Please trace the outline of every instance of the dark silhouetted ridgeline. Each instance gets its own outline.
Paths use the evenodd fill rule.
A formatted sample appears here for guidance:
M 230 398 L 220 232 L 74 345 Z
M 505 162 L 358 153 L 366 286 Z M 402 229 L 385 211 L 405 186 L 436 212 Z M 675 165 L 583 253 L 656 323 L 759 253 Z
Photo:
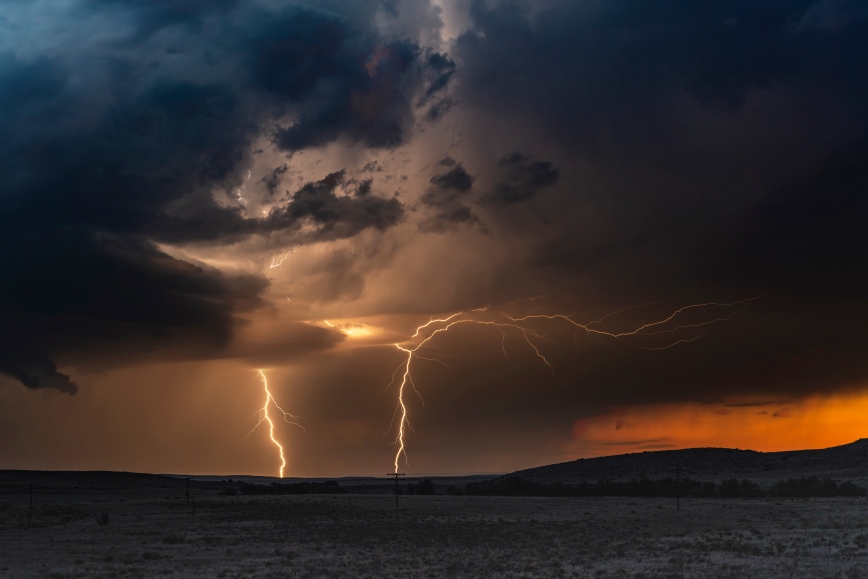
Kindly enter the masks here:
M 868 481 L 868 439 L 861 439 L 852 443 L 826 449 L 772 452 L 719 448 L 698 448 L 679 450 L 652 451 L 577 460 L 518 471 L 509 475 L 540 483 L 552 483 L 561 482 L 574 485 L 601 480 L 620 481 L 624 482 L 639 478 L 662 479 L 671 475 L 672 467 L 685 467 L 687 475 L 696 479 L 718 480 L 735 478 L 761 481 L 765 488 L 775 481 L 804 477 L 815 477 L 819 479 L 856 480 Z
M 477 496 L 579 497 L 615 496 L 620 497 L 668 497 L 673 498 L 677 496 L 703 498 L 761 498 L 765 497 L 784 498 L 855 497 L 866 496 L 866 489 L 849 481 L 839 482 L 829 479 L 819 479 L 815 477 L 806 477 L 776 481 L 768 490 L 748 479 L 725 479 L 718 483 L 710 481 L 698 481 L 687 478 L 677 481 L 671 477 L 653 480 L 644 477 L 627 481 L 600 480 L 593 483 L 566 484 L 562 482 L 544 483 L 530 481 L 517 476 L 508 476 L 492 480 L 467 484 L 462 487 L 453 486 L 447 487 L 447 494 Z

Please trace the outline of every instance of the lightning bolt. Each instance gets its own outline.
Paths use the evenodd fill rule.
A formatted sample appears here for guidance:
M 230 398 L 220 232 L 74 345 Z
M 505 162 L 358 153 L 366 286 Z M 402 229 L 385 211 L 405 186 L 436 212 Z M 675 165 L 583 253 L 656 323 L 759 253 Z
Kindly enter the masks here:
M 251 175 L 251 171 L 248 171 L 247 175 L 242 186 L 238 189 L 237 194 L 237 198 L 239 202 L 244 208 L 246 210 L 248 205 L 246 200 L 243 198 L 242 193 L 248 182 Z
M 667 317 L 661 320 L 645 324 L 631 331 L 619 332 L 609 332 L 595 329 L 590 326 L 616 314 L 633 308 L 625 308 L 594 321 L 584 324 L 574 321 L 571 317 L 560 314 L 550 315 L 537 314 L 529 315 L 519 318 L 508 318 L 516 322 L 524 321 L 532 319 L 558 319 L 566 321 L 578 329 L 582 329 L 589 335 L 593 334 L 618 339 L 640 348 L 648 350 L 657 350 L 666 349 L 675 345 L 697 340 L 699 336 L 688 339 L 680 339 L 666 345 L 653 347 L 646 347 L 628 340 L 628 338 L 636 336 L 655 336 L 672 333 L 684 329 L 701 327 L 728 320 L 742 312 L 754 301 L 759 298 L 754 297 L 733 302 L 725 303 L 710 302 L 680 307 Z M 701 322 L 689 324 L 679 324 L 672 328 L 649 331 L 648 330 L 662 326 L 675 319 L 680 314 L 697 308 L 707 313 L 706 308 L 714 306 L 719 307 L 737 307 L 738 309 L 724 316 L 716 317 Z
M 260 424 L 265 421 L 269 426 L 269 435 L 272 442 L 278 449 L 281 462 L 279 470 L 279 477 L 283 479 L 283 474 L 286 463 L 283 446 L 278 441 L 275 437 L 274 430 L 274 424 L 268 413 L 268 408 L 272 403 L 282 414 L 285 422 L 300 427 L 304 432 L 304 428 L 295 421 L 299 418 L 283 410 L 274 399 L 268 387 L 268 382 L 263 370 L 259 369 L 258 373 L 260 377 L 266 397 L 265 402 L 258 412 L 259 419 L 256 425 L 250 431 L 247 436 L 253 433 Z
M 651 305 L 645 304 L 620 309 L 593 321 L 582 323 L 573 319 L 574 314 L 532 314 L 521 317 L 513 317 L 499 313 L 506 321 L 500 322 L 475 318 L 478 312 L 488 312 L 488 307 L 455 313 L 446 317 L 433 319 L 417 327 L 414 333 L 405 342 L 393 344 L 406 357 L 393 373 L 386 390 L 396 382 L 396 377 L 400 371 L 402 376 L 398 389 L 398 402 L 389 431 L 394 425 L 396 415 L 398 419 L 397 433 L 392 445 L 395 449 L 394 466 L 397 474 L 401 457 L 409 467 L 405 437 L 407 428 L 411 428 L 409 413 L 404 396 L 408 384 L 421 397 L 412 376 L 411 367 L 414 359 L 442 362 L 436 358 L 420 355 L 419 351 L 437 336 L 460 324 L 470 324 L 496 327 L 502 334 L 501 347 L 506 358 L 507 354 L 505 346 L 506 330 L 514 331 L 520 334 L 542 363 L 554 375 L 554 368 L 532 337 L 538 341 L 548 341 L 543 334 L 527 325 L 529 321 L 538 320 L 563 321 L 573 326 L 577 332 L 582 329 L 588 337 L 593 335 L 613 339 L 641 349 L 651 351 L 662 350 L 700 339 L 701 334 L 685 338 L 674 338 L 650 346 L 641 344 L 637 340 L 643 337 L 662 338 L 677 331 L 697 328 L 728 320 L 745 310 L 757 297 L 727 303 L 707 302 L 680 307 L 663 319 L 641 325 L 629 331 L 608 331 L 594 327 L 606 320 L 626 311 Z M 707 315 L 710 308 L 737 308 L 728 314 L 713 316 L 700 322 L 686 323 L 674 322 L 679 315 L 698 309 Z M 517 304 L 523 301 L 535 301 L 546 296 L 515 301 L 505 305 Z M 677 323 L 671 327 L 663 327 L 671 322 Z M 407 345 L 418 339 L 415 346 Z
M 471 319 L 456 319 L 463 315 L 486 311 L 488 308 L 480 308 L 469 312 L 459 312 L 445 318 L 433 319 L 418 327 L 410 339 L 418 338 L 423 331 L 434 324 L 443 323 L 443 327 L 437 328 L 413 347 L 406 347 L 399 343 L 394 344 L 396 348 L 406 354 L 406 358 L 393 374 L 393 378 L 389 386 L 395 381 L 394 376 L 403 368 L 402 378 L 398 390 L 398 406 L 396 410 L 396 414 L 400 413 L 397 435 L 394 444 L 396 451 L 394 460 L 395 472 L 398 472 L 399 459 L 402 455 L 408 464 L 406 452 L 405 439 L 406 428 L 410 426 L 408 411 L 404 399 L 404 394 L 407 384 L 411 385 L 416 393 L 420 395 L 411 374 L 411 364 L 414 358 L 435 361 L 439 360 L 421 355 L 417 352 L 436 336 L 459 324 L 473 324 L 497 327 L 505 337 L 504 327 L 517 329 L 542 363 L 554 373 L 553 367 L 536 345 L 531 341 L 530 336 L 545 339 L 542 335 L 537 332 L 514 323 L 500 323 L 491 321 Z M 503 340 L 502 345 L 505 357 L 506 352 Z
M 286 252 L 283 256 L 279 257 L 273 257 L 272 262 L 269 267 L 271 269 L 275 268 L 280 267 L 283 263 L 289 256 L 296 251 L 293 249 Z

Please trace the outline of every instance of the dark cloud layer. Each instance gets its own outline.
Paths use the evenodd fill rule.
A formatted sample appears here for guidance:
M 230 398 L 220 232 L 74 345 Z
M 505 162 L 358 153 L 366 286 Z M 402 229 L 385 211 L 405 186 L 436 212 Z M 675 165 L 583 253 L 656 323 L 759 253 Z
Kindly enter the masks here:
M 438 165 L 445 170 L 433 176 L 430 180 L 431 186 L 420 196 L 421 204 L 432 213 L 419 225 L 421 230 L 429 232 L 443 232 L 462 224 L 480 224 L 479 218 L 474 214 L 470 205 L 470 196 L 473 185 L 474 179 L 461 164 L 446 156 Z
M 265 367 L 280 403 L 304 416 L 310 433 L 287 457 L 307 447 L 314 475 L 321 464 L 360 465 L 390 455 L 381 434 L 393 416 L 397 383 L 381 393 L 406 355 L 393 345 L 429 319 L 457 312 L 500 324 L 530 314 L 565 314 L 615 333 L 667 317 L 681 305 L 707 301 L 731 303 L 692 308 L 668 326 L 625 339 L 584 332 L 562 318 L 524 320 L 531 334 L 510 326 L 460 324 L 434 337 L 413 361 L 413 388 L 404 392 L 415 430 L 407 435 L 411 457 L 426 446 L 451 473 L 464 455 L 468 471 L 501 453 L 505 469 L 556 458 L 578 421 L 637 404 L 636 417 L 668 406 L 697 409 L 696 415 L 775 401 L 747 417 L 782 424 L 811 395 L 864 393 L 868 380 L 868 49 L 868 10 L 863 0 L 476 0 L 446 0 L 447 28 L 429 0 L 319 0 L 312 2 L 77 0 L 36 15 L 41 3 L 5 3 L 0 14 L 0 371 L 28 387 L 74 393 L 73 379 L 62 374 L 149 360 L 237 360 L 160 369 L 167 383 L 141 396 L 151 402 L 149 422 L 164 427 L 166 416 L 193 416 L 188 407 L 166 409 L 165 396 L 186 371 L 221 374 L 201 392 L 227 399 L 232 414 L 245 397 L 260 405 L 258 378 L 246 366 Z M 272 281 L 191 263 L 165 253 L 249 267 L 260 251 L 324 243 L 288 256 Z M 44 425 L 42 397 L 29 396 L 15 433 L 65 432 L 63 426 Z M 208 414 L 195 455 L 228 423 Z M 111 373 L 116 394 L 136 371 Z
M 546 217 L 542 228 L 526 212 L 500 216 L 500 228 L 526 239 L 538 271 L 569 286 L 571 279 L 581 283 L 582 294 L 590 303 L 640 303 L 664 298 L 690 302 L 698 297 L 763 297 L 737 321 L 712 331 L 701 342 L 653 356 L 630 356 L 608 349 L 593 358 L 574 380 L 587 400 L 617 402 L 716 398 L 765 390 L 796 396 L 868 383 L 868 340 L 863 330 L 868 314 L 866 198 L 868 187 L 868 83 L 863 64 L 868 56 L 868 15 L 859 2 L 616 2 L 556 2 L 533 6 L 510 2 L 473 4 L 473 27 L 456 42 L 461 103 L 513 129 L 500 135 L 541 133 L 545 151 L 562 150 L 558 167 L 511 154 L 499 163 L 506 175 L 486 198 L 497 207 L 534 198 Z M 535 152 L 530 143 L 522 143 L 523 151 Z M 594 221 L 575 221 L 592 214 Z
M 358 185 L 354 196 L 337 196 L 334 189 L 345 181 L 344 172 L 330 174 L 320 181 L 306 184 L 292 195 L 290 204 L 284 209 L 270 213 L 264 225 L 268 230 L 281 231 L 292 231 L 301 224 L 312 225 L 316 228 L 305 236 L 312 240 L 342 239 L 353 236 L 365 229 L 372 228 L 382 231 L 400 222 L 404 215 L 404 209 L 400 202 L 394 198 L 385 199 L 381 197 L 370 195 L 370 182 L 364 182 Z
M 542 189 L 554 185 L 559 180 L 559 171 L 548 161 L 535 161 L 520 153 L 516 152 L 501 159 L 498 164 L 502 174 L 502 180 L 497 183 L 494 189 L 488 196 L 488 200 L 498 204 L 512 204 L 530 200 Z
M 86 3 L 85 14 L 120 23 L 112 40 L 76 40 L 84 47 L 0 55 L 0 172 L 3 188 L 0 234 L 0 267 L 14 274 L 0 284 L 3 351 L 0 369 L 32 387 L 75 388 L 54 366 L 75 347 L 112 340 L 188 337 L 201 356 L 225 346 L 240 313 L 257 306 L 263 280 L 228 275 L 176 261 L 156 249 L 158 243 L 233 243 L 255 235 L 285 235 L 298 243 L 345 239 L 366 231 L 383 231 L 410 219 L 412 198 L 420 231 L 444 234 L 431 243 L 480 230 L 490 235 L 482 252 L 502 245 L 509 259 L 491 255 L 496 281 L 469 279 L 453 291 L 457 308 L 512 299 L 532 286 L 545 292 L 579 293 L 590 316 L 623 306 L 664 300 L 666 307 L 703 300 L 759 299 L 735 319 L 708 330 L 701 340 L 655 354 L 591 343 L 579 369 L 558 374 L 574 387 L 563 396 L 599 403 L 684 399 L 709 400 L 766 389 L 782 396 L 847 388 L 868 381 L 868 284 L 866 206 L 868 176 L 868 13 L 859 1 L 797 0 L 709 2 L 632 0 L 522 3 L 509 0 L 472 3 L 467 28 L 444 55 L 403 33 L 384 35 L 383 17 L 399 29 L 415 16 L 430 36 L 438 25 L 428 19 L 430 5 L 330 2 L 328 12 L 292 5 L 269 11 L 242 2 Z M 365 158 L 367 180 L 339 171 L 311 183 L 288 185 L 298 152 L 338 141 L 376 153 L 406 144 L 412 129 L 449 115 L 460 117 L 447 156 L 429 172 L 421 190 L 385 198 L 378 189 L 401 160 Z M 255 218 L 236 197 L 252 164 L 253 149 L 265 141 L 285 155 L 259 183 L 280 208 Z M 322 299 L 361 299 L 366 265 L 342 263 L 353 283 L 340 278 Z M 418 149 L 445 154 L 436 138 Z M 510 380 L 517 391 L 528 384 L 516 374 Z M 308 337 L 326 349 L 330 337 Z M 70 29 L 95 25 L 72 20 Z
M 239 2 L 80 2 L 73 10 L 49 16 L 71 33 L 41 51 L 0 53 L 0 164 L 2 195 L 0 202 L 0 268 L 4 273 L 0 288 L 0 370 L 32 388 L 50 387 L 73 393 L 76 385 L 55 369 L 58 355 L 93 344 L 151 335 L 156 343 L 182 334 L 197 349 L 216 351 L 230 339 L 237 314 L 256 305 L 265 280 L 230 276 L 175 260 L 156 249 L 155 242 L 231 242 L 256 234 L 295 232 L 300 242 L 346 238 L 368 228 L 387 229 L 402 220 L 403 208 L 399 201 L 366 194 L 349 197 L 335 195 L 340 173 L 291 193 L 288 206 L 258 219 L 246 214 L 243 203 L 218 203 L 213 191 L 235 192 L 243 183 L 255 138 L 270 137 L 278 148 L 291 152 L 341 139 L 367 147 L 391 147 L 403 142 L 419 94 L 427 104 L 445 89 L 444 64 L 409 41 L 385 41 L 371 27 L 375 6 L 365 20 L 296 6 L 267 10 Z M 286 165 L 276 168 L 264 183 L 270 194 L 277 195 Z

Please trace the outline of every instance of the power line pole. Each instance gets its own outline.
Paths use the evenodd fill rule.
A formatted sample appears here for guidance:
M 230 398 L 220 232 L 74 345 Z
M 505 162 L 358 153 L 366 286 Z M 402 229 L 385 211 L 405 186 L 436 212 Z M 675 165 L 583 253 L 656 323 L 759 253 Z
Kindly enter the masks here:
M 398 509 L 398 496 L 399 492 L 398 485 L 398 481 L 400 476 L 405 476 L 405 474 L 395 472 L 397 473 L 387 473 L 387 477 L 395 477 L 395 488 L 396 508 L 396 512 Z
M 676 510 L 680 512 L 680 473 L 687 470 L 683 467 L 676 467 L 669 470 L 676 471 Z

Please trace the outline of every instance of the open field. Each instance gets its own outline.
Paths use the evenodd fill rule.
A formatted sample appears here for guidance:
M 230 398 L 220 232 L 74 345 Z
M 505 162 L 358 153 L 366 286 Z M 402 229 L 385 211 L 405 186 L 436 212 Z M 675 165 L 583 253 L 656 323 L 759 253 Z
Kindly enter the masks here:
M 670 499 L 578 498 L 520 498 L 449 496 L 401 496 L 401 511 L 395 512 L 394 496 L 381 495 L 221 496 L 208 484 L 191 485 L 192 507 L 186 508 L 182 484 L 158 485 L 162 477 L 142 478 L 142 485 L 119 484 L 125 475 L 118 475 L 113 484 L 89 487 L 80 485 L 36 491 L 31 514 L 28 494 L 5 485 L 0 513 L 0 577 L 265 577 L 269 578 L 440 577 L 558 578 L 562 577 L 709 578 L 765 577 L 868 578 L 868 504 L 865 499 L 757 500 L 683 499 L 680 513 Z M 108 524 L 98 524 L 99 514 L 108 513 Z

